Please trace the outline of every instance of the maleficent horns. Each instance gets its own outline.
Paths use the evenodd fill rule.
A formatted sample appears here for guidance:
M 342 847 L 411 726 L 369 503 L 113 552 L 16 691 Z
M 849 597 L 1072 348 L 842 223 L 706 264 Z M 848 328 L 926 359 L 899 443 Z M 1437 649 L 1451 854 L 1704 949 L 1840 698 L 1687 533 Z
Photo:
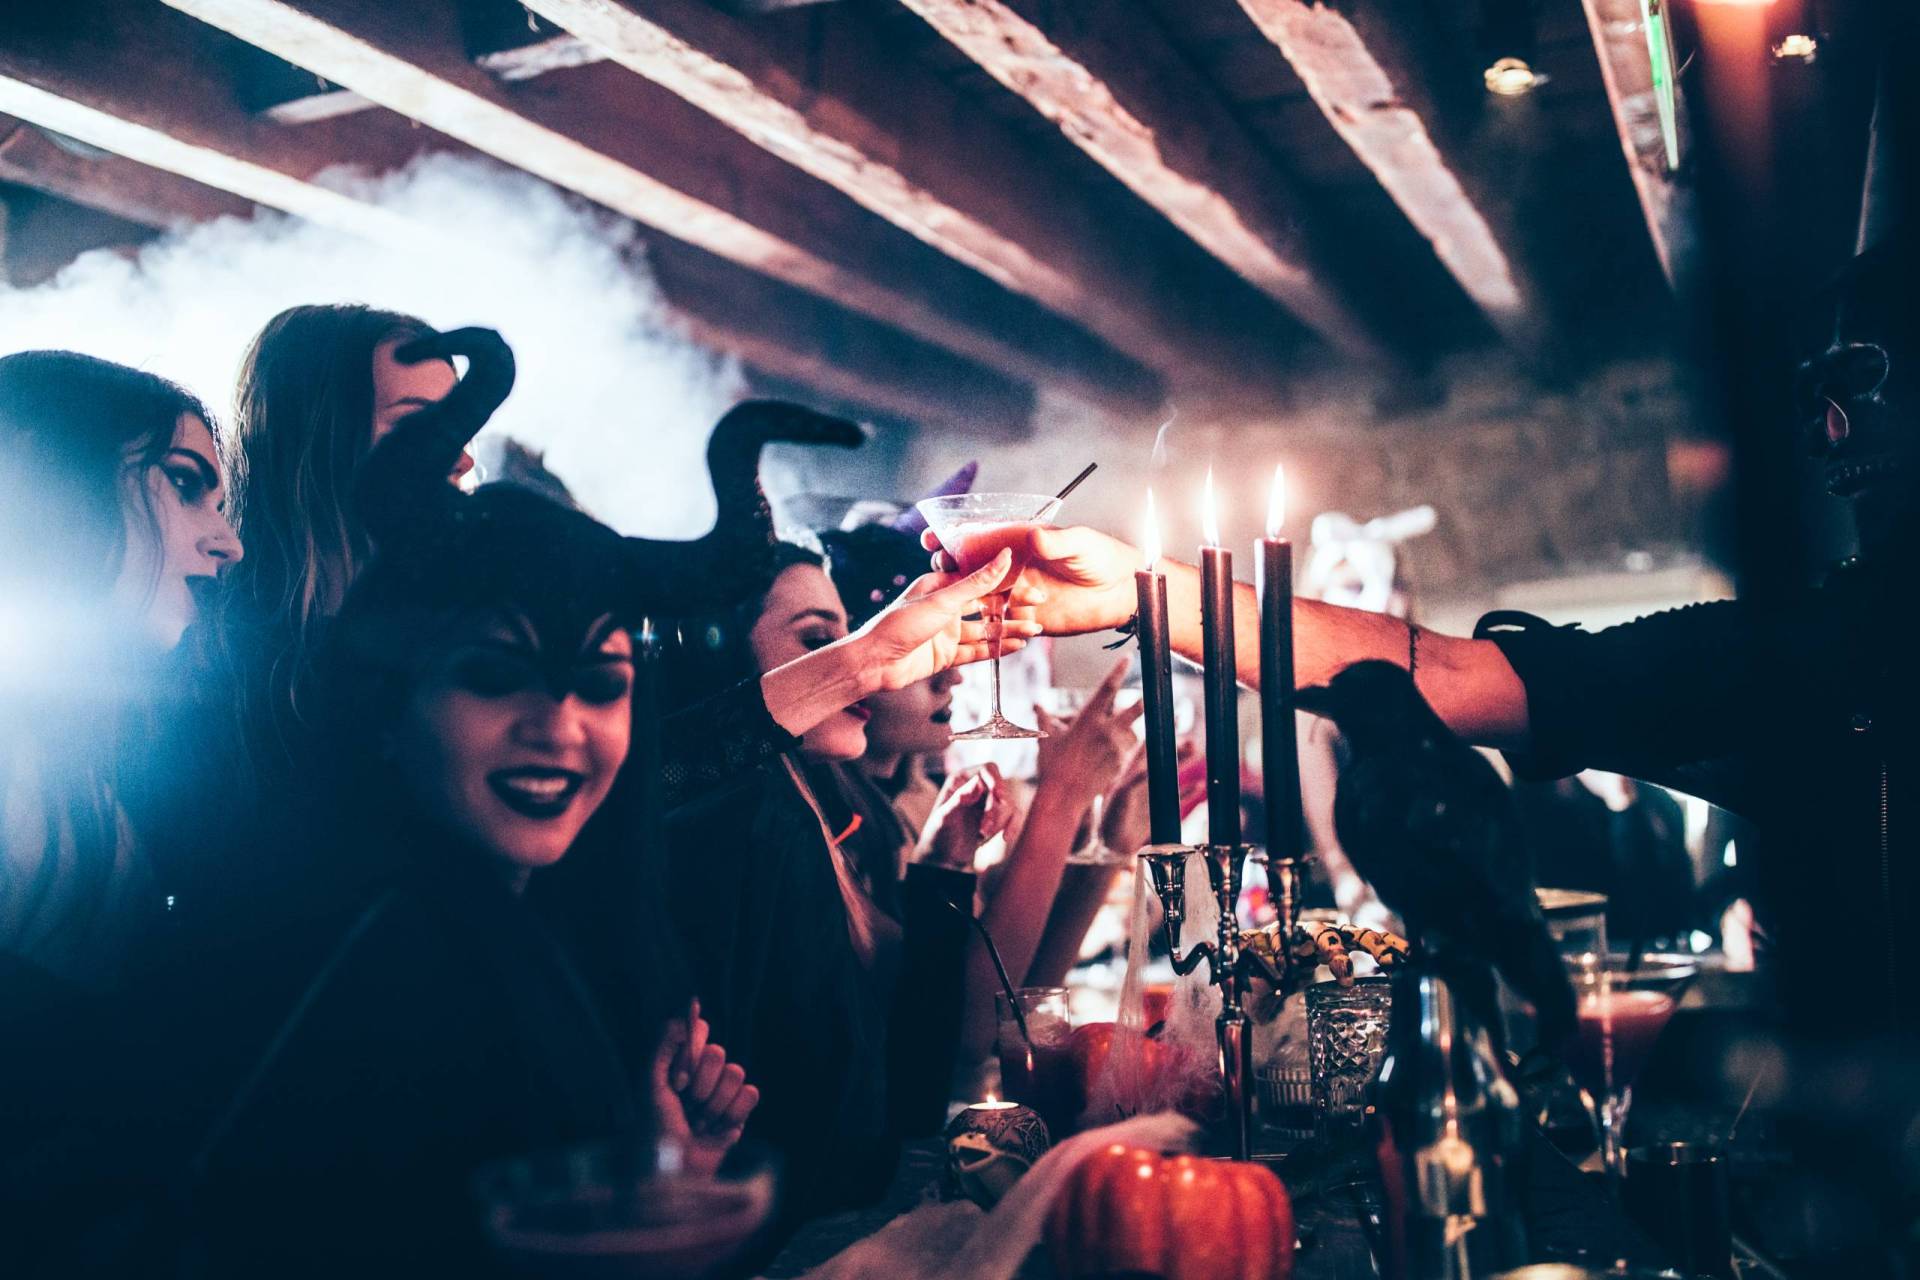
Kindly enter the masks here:
M 770 441 L 853 447 L 864 439 L 855 424 L 782 401 L 748 401 L 732 409 L 715 425 L 706 454 L 718 512 L 710 532 L 688 543 L 619 537 L 590 519 L 541 500 L 537 514 L 528 504 L 528 495 L 463 494 L 446 482 L 462 450 L 505 399 L 514 382 L 514 356 L 496 332 L 467 327 L 406 344 L 394 353 L 403 363 L 465 355 L 470 368 L 449 396 L 401 420 L 370 454 L 356 483 L 360 514 L 382 558 L 435 558 L 433 549 L 452 550 L 454 544 L 501 553 L 507 525 L 540 545 L 516 549 L 560 557 L 608 558 L 625 613 L 679 616 L 720 610 L 764 587 L 771 568 L 774 534 L 771 513 L 757 477 L 761 448 Z

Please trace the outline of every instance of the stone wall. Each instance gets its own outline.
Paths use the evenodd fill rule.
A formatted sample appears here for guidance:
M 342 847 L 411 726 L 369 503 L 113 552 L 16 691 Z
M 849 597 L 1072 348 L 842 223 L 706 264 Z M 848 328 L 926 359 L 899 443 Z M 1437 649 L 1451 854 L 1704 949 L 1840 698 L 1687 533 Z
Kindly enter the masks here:
M 1030 440 L 991 448 L 983 455 L 979 486 L 1053 491 L 1091 459 L 1101 468 L 1073 498 L 1067 516 L 1138 541 L 1144 490 L 1152 482 L 1169 553 L 1190 559 L 1199 540 L 1198 504 L 1203 474 L 1211 461 L 1223 501 L 1223 537 L 1240 549 L 1260 533 L 1272 466 L 1283 461 L 1289 473 L 1289 533 L 1302 542 L 1314 513 L 1337 508 L 1362 519 L 1427 501 L 1439 514 L 1437 530 L 1409 546 L 1404 569 L 1416 596 L 1429 606 L 1485 598 L 1507 584 L 1587 573 L 1663 567 L 1693 557 L 1695 501 L 1676 496 L 1668 481 L 1668 440 L 1686 428 L 1691 405 L 1673 363 L 1651 359 L 1608 366 L 1564 391 L 1543 391 L 1491 359 L 1444 368 L 1426 407 L 1396 411 L 1377 408 L 1394 388 L 1330 380 L 1304 387 L 1293 405 L 1266 418 L 1205 421 L 1175 417 L 1165 468 L 1151 468 L 1152 426 L 1121 428 L 1068 404 L 1047 404 Z M 903 491 L 932 481 L 972 454 L 968 441 L 944 433 L 923 433 L 912 442 L 901 477 Z

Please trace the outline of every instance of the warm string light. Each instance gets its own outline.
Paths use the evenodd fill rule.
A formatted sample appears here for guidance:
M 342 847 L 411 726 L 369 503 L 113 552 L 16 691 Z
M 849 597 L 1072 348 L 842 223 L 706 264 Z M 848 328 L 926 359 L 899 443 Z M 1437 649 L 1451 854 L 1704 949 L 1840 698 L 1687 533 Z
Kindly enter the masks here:
M 1152 488 L 1148 487 L 1146 498 L 1146 514 L 1142 540 L 1143 570 L 1152 572 L 1162 554 L 1162 544 Z
M 1483 82 L 1488 92 L 1504 97 L 1522 96 L 1529 93 L 1545 81 L 1547 77 L 1538 73 L 1523 59 L 1516 57 L 1502 57 L 1486 68 L 1483 74 Z
M 1266 523 L 1266 535 L 1270 538 L 1278 538 L 1284 525 L 1286 509 L 1285 482 L 1284 464 L 1276 464 L 1269 492 Z
M 1212 467 L 1210 465 L 1206 474 L 1203 496 L 1203 506 L 1202 517 L 1203 533 L 1207 546 L 1220 547 L 1222 543 Z

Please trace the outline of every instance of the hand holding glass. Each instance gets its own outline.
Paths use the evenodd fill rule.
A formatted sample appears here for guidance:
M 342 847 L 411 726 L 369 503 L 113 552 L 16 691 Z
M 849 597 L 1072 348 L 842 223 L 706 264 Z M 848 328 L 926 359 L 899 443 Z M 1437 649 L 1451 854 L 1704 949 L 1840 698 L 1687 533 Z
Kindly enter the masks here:
M 981 570 L 1003 549 L 1011 551 L 1013 559 L 1007 576 L 998 590 L 982 599 L 982 613 L 988 624 L 992 675 L 992 715 L 984 725 L 952 735 L 954 740 L 1044 738 L 1044 733 L 1015 724 L 1002 714 L 1000 664 L 1004 617 L 1013 583 L 1028 564 L 1032 531 L 1052 524 L 1063 503 L 1047 495 L 1011 493 L 976 493 L 926 499 L 915 504 L 946 551 L 957 561 L 962 574 Z

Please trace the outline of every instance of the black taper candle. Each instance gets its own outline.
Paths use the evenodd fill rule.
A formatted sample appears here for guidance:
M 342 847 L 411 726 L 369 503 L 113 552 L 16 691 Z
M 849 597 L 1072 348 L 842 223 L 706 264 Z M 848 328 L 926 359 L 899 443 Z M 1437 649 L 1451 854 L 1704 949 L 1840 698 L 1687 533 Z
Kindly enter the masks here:
M 1262 732 L 1262 769 L 1267 848 L 1270 859 L 1300 858 L 1305 850 L 1304 828 L 1295 714 L 1290 706 L 1295 687 L 1292 617 L 1292 543 L 1271 534 L 1258 541 L 1258 584 L 1261 614 L 1260 645 Z
M 1233 613 L 1233 580 L 1231 552 L 1220 546 L 1202 547 L 1202 608 L 1209 843 L 1220 847 L 1240 843 L 1239 731 L 1237 709 L 1237 679 Z
M 1172 688 L 1172 667 L 1168 625 L 1165 576 L 1149 567 L 1136 573 L 1139 642 L 1150 821 L 1150 841 L 1155 844 L 1177 844 L 1181 837 L 1180 802 Z

